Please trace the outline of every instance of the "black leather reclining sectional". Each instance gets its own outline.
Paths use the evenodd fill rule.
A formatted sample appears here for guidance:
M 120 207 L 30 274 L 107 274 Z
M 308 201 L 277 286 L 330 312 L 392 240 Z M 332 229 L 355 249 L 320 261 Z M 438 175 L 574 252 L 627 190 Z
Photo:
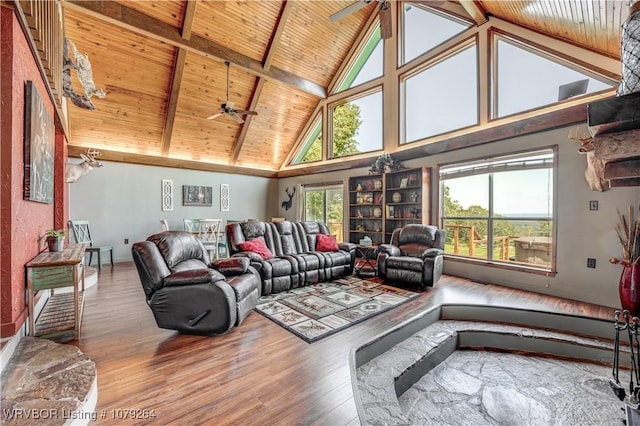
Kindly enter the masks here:
M 352 274 L 355 260 L 355 245 L 351 243 L 338 243 L 333 251 L 321 251 L 317 249 L 319 239 L 326 240 L 318 234 L 329 236 L 329 231 L 325 224 L 311 221 L 299 222 L 284 221 L 276 223 L 255 221 L 257 222 L 228 223 L 226 229 L 227 246 L 231 257 L 248 257 L 251 265 L 259 272 L 262 282 L 262 295 L 280 292 L 303 286 L 331 280 Z M 260 242 L 263 240 L 269 252 L 265 257 L 253 251 L 242 250 L 241 244 L 248 242 Z

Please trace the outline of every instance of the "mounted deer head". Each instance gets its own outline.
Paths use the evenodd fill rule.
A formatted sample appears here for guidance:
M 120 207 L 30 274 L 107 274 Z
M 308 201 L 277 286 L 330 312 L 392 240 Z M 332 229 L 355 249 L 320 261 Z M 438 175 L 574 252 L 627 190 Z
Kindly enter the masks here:
M 582 137 L 578 137 L 578 132 L 576 128 L 574 136 L 573 130 L 569 133 L 568 138 L 580 142 L 580 146 L 577 151 L 582 154 L 586 154 L 587 160 L 587 166 L 584 173 L 585 180 L 592 191 L 598 191 L 602 192 L 609 189 L 609 181 L 604 178 L 604 162 L 601 160 L 595 157 L 594 150 L 595 150 L 593 138 L 583 134 Z
M 284 208 L 286 209 L 284 210 L 289 210 L 292 206 L 292 201 L 296 190 L 295 185 L 292 192 L 289 192 L 289 187 L 285 188 L 285 191 L 289 198 L 289 200 L 287 201 L 283 201 L 281 207 Z
M 95 157 L 101 156 L 101 152 L 100 152 L 91 148 L 87 150 L 87 154 L 80 154 L 80 158 L 84 161 L 78 164 L 68 163 L 66 168 L 65 179 L 67 183 L 73 183 L 77 181 L 81 176 L 85 175 L 91 171 L 95 167 L 102 167 L 102 164 L 95 159 Z

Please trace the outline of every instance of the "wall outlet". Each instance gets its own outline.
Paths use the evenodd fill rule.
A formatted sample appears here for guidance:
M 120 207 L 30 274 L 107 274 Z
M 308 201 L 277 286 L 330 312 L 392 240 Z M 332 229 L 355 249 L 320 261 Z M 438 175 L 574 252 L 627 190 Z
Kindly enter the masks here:
M 596 267 L 596 259 L 594 258 L 588 258 L 587 261 L 587 268 L 591 268 L 595 269 Z
M 124 244 L 129 244 L 129 239 L 127 238 L 124 239 Z
M 596 200 L 591 200 L 593 201 L 589 201 L 589 210 L 594 211 L 598 210 L 598 201 Z

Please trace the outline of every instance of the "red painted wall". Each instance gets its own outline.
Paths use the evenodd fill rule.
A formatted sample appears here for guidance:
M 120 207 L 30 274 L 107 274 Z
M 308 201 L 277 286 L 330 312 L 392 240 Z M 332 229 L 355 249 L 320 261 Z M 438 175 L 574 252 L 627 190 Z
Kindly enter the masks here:
M 67 189 L 64 183 L 64 164 L 66 160 L 66 148 L 63 136 L 56 130 L 54 204 L 46 204 L 23 200 L 24 158 L 24 115 L 25 81 L 32 80 L 49 113 L 54 117 L 54 108 L 23 31 L 11 8 L 2 5 L 0 19 L 0 78 L 1 127 L 0 176 L 1 180 L 0 205 L 0 251 L 0 337 L 15 335 L 27 318 L 25 271 L 24 265 L 40 251 L 38 239 L 46 229 L 64 227 L 68 216 Z

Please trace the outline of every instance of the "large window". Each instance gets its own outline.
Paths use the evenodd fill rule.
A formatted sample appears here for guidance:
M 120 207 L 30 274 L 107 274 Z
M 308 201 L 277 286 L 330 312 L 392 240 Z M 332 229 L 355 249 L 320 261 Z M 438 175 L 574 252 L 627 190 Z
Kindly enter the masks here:
M 478 123 L 478 78 L 477 51 L 475 43 L 434 65 L 410 75 L 404 79 L 402 88 L 404 113 L 403 142 L 410 142 L 469 126 Z
M 324 185 L 312 186 L 308 185 L 303 187 L 303 220 L 323 222 L 327 225 L 331 234 L 336 236 L 338 241 L 343 241 L 343 184 L 333 184 L 331 185 Z
M 602 78 L 598 79 L 586 73 L 552 58 L 552 57 L 534 49 L 501 37 L 497 37 L 496 75 L 497 84 L 494 96 L 494 117 L 501 117 L 552 104 L 569 98 L 612 88 L 615 84 Z
M 552 148 L 538 151 L 449 165 L 440 168 L 440 207 L 441 227 L 446 230 L 445 254 L 523 267 L 550 272 L 554 270 L 554 242 L 553 238 L 554 218 L 553 197 L 555 152 Z
M 346 102 L 334 106 L 330 109 L 331 119 L 332 141 L 331 158 L 342 157 L 359 153 L 373 151 L 382 149 L 383 116 L 382 101 L 382 91 L 378 89 L 370 93 L 366 94 L 360 97 L 351 99 Z
M 319 113 L 306 135 L 301 148 L 298 154 L 293 160 L 293 164 L 320 161 L 322 160 L 322 125 L 321 116 Z
M 381 39 L 379 25 L 372 33 L 367 40 L 340 84 L 335 91 L 340 92 L 347 89 L 372 80 L 383 75 L 383 58 L 384 60 L 383 50 L 384 44 Z
M 400 53 L 400 63 L 404 64 L 469 28 L 472 24 L 438 12 L 420 3 L 404 3 L 402 9 L 403 26 L 402 37 L 402 49 Z

